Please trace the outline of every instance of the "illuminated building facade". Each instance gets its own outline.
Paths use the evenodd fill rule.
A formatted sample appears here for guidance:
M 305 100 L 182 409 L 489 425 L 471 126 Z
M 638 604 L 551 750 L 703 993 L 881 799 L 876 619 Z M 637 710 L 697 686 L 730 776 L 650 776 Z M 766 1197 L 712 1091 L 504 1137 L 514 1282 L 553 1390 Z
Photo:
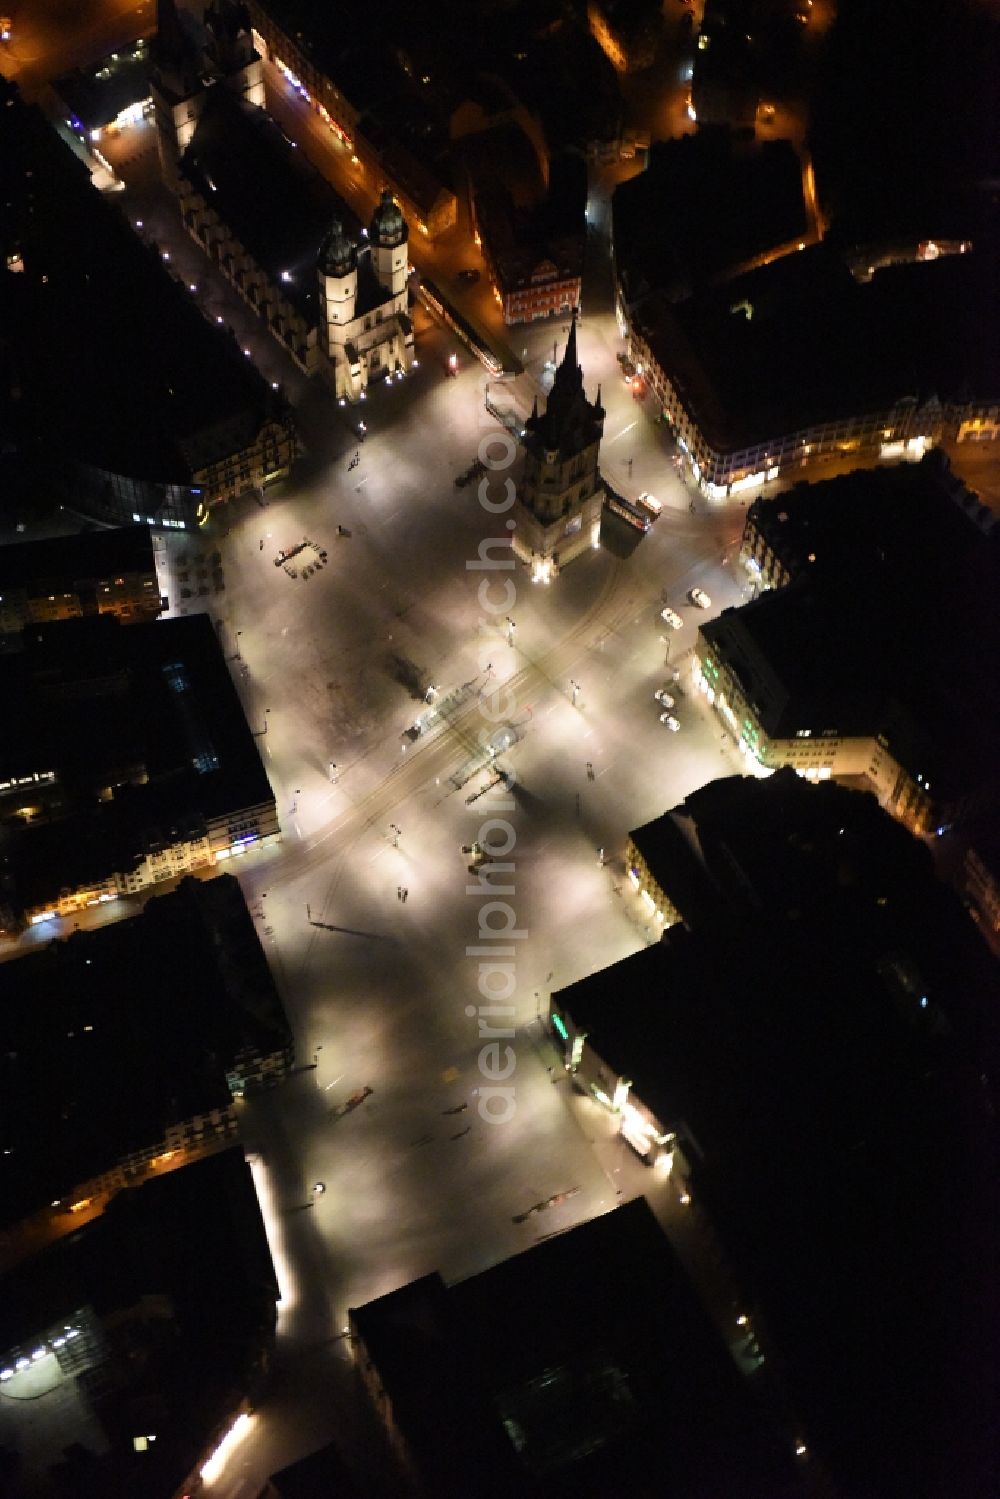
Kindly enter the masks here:
M 196 615 L 124 628 L 110 615 L 32 627 L 21 635 L 22 651 L 0 658 L 1 686 L 22 704 L 21 713 L 7 716 L 0 738 L 0 841 L 6 863 L 0 925 L 10 931 L 135 893 L 192 870 L 213 866 L 280 837 L 274 797 L 208 615 Z
M 496 297 L 506 325 L 511 326 L 580 311 L 581 298 L 584 235 L 545 238 L 531 231 L 530 221 L 523 236 L 495 196 L 477 195 L 475 202 L 477 231 Z
M 999 305 L 996 262 L 986 248 L 927 262 L 889 266 L 863 282 L 825 245 L 821 245 L 780 259 L 676 303 L 659 291 L 617 308 L 630 359 L 649 384 L 694 479 L 712 500 L 751 491 L 822 462 L 854 463 L 917 458 L 940 440 L 989 441 L 1000 431 L 1000 363 L 995 350 L 975 332 Z
M 186 879 L 170 893 L 150 899 L 141 913 L 11 959 L 4 969 L 5 1002 L 0 1028 L 7 1055 L 4 1072 L 6 1157 L 0 1158 L 4 1229 L 29 1220 L 57 1234 L 70 1231 L 75 1217 L 100 1208 L 113 1194 L 230 1142 L 237 1129 L 237 1100 L 287 1077 L 294 1058 L 292 1035 L 238 881 L 223 875 L 209 881 Z M 135 985 L 141 975 L 144 992 L 142 1014 L 135 1014 Z
M 590 32 L 618 72 L 631 73 L 650 67 L 654 63 L 661 29 L 660 7 L 645 0 L 587 0 L 587 20 Z
M 987 829 L 974 834 L 964 860 L 963 890 L 971 905 L 972 915 L 995 953 L 1000 957 L 1000 840 L 995 831 Z
M 632 1069 L 643 1053 L 600 1023 L 600 1013 L 615 992 L 625 985 L 632 996 L 659 987 L 666 965 L 659 943 L 550 996 L 547 1023 L 579 1090 L 592 1096 L 614 1119 L 618 1133 L 646 1165 L 686 1181 L 692 1148 L 670 1099 L 660 1094 L 651 1080 L 648 1066 L 636 1089 Z M 666 896 L 664 902 L 674 908 Z
M 513 552 L 530 568 L 533 581 L 547 583 L 566 565 L 584 552 L 599 545 L 603 491 L 597 466 L 605 414 L 599 397 L 591 404 L 583 390 L 583 374 L 577 360 L 576 320 L 574 316 L 565 352 L 555 375 L 543 415 L 538 413 L 537 402 L 525 425 L 523 475 L 511 513 L 517 524 L 512 536 Z
M 0 548 L 0 637 L 17 636 L 28 625 L 98 613 L 111 613 L 126 623 L 154 620 L 164 607 L 159 588 L 150 533 L 146 526 L 132 526 L 119 529 L 98 530 Z
M 455 225 L 457 217 L 457 197 L 392 132 L 381 127 L 364 109 L 351 102 L 353 61 L 348 44 L 353 26 L 347 28 L 339 12 L 326 13 L 303 5 L 301 0 L 248 0 L 256 50 L 279 71 L 289 89 L 308 102 L 340 145 L 366 186 L 389 191 L 418 232 L 433 239 Z M 397 83 L 396 94 L 404 94 L 408 80 L 401 74 Z
M 744 754 L 749 772 L 764 776 L 785 765 L 811 781 L 834 779 L 871 790 L 885 809 L 915 832 L 930 833 L 970 819 L 994 803 L 998 790 L 997 765 L 985 726 L 1000 709 L 994 684 L 983 679 L 975 664 L 978 653 L 1000 649 L 992 600 L 999 588 L 995 517 L 955 479 L 941 454 L 928 454 L 921 464 L 858 472 L 756 501 L 748 511 L 740 557 L 759 598 L 700 627 L 693 662 L 694 679 Z M 935 595 L 935 629 L 925 629 L 926 599 Z M 842 581 L 851 578 L 851 606 L 845 606 Z

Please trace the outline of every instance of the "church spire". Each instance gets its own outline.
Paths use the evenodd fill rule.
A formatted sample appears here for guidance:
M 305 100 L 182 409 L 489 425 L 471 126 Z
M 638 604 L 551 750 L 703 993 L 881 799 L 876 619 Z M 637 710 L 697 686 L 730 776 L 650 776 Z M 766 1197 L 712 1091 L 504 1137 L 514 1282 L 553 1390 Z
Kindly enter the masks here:
M 577 324 L 577 312 L 574 307 L 571 316 L 571 327 L 563 360 L 561 365 L 571 370 L 576 370 L 578 366 L 576 328 Z

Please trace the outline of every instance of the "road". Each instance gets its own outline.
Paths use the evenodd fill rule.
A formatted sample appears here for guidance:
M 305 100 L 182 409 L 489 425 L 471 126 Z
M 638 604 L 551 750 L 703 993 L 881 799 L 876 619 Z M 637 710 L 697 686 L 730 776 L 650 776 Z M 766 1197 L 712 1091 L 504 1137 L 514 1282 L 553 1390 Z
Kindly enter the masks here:
M 155 29 L 155 0 L 4 0 L 3 12 L 13 23 L 10 41 L 0 44 L 0 73 L 17 83 L 27 99 L 34 99 L 44 84 L 73 69 L 92 63 Z

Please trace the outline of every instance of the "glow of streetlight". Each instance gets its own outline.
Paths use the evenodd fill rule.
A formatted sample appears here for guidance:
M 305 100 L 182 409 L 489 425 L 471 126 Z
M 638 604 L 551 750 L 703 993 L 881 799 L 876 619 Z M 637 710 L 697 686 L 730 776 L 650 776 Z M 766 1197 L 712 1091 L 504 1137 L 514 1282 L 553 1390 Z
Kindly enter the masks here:
M 235 1421 L 225 1434 L 212 1454 L 200 1470 L 200 1476 L 207 1483 L 212 1483 L 222 1472 L 231 1452 L 244 1436 L 251 1421 L 250 1415 L 244 1412 Z

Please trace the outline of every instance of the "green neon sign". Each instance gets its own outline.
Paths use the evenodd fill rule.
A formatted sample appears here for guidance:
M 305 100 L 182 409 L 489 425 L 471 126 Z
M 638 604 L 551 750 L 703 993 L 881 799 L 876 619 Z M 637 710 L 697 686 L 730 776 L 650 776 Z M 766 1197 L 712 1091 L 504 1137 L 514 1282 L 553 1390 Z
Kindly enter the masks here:
M 568 1031 L 562 1020 L 558 1014 L 553 1014 L 552 1019 L 552 1024 L 559 1035 L 565 1041 L 569 1040 Z

